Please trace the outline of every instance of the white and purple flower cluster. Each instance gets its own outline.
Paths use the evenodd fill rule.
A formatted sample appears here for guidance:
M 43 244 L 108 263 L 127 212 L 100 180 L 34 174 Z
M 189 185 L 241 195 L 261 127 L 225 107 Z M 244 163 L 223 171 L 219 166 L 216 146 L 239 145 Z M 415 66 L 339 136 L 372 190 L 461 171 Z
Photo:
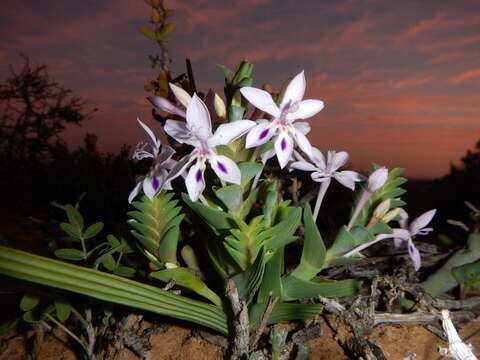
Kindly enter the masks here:
M 269 119 L 241 120 L 222 124 L 213 131 L 210 113 L 205 103 L 194 93 L 192 97 L 183 89 L 173 84 L 169 85 L 178 102 L 178 105 L 162 97 L 148 97 L 149 101 L 156 107 L 170 114 L 185 118 L 185 121 L 169 119 L 165 122 L 164 131 L 179 143 L 191 145 L 192 151 L 177 161 L 172 159 L 174 151 L 169 145 L 161 145 L 157 137 L 143 122 L 137 120 L 149 140 L 146 144 L 139 144 L 134 154 L 134 159 L 153 158 L 153 164 L 148 174 L 136 184 L 129 197 L 129 203 L 138 195 L 141 188 L 146 196 L 152 199 L 162 190 L 171 190 L 171 180 L 183 176 L 188 194 L 192 201 L 205 201 L 202 194 L 206 186 L 204 174 L 208 163 L 222 183 L 241 184 L 241 172 L 236 162 L 226 156 L 217 154 L 216 146 L 227 145 L 245 135 L 245 148 L 258 148 L 269 141 L 273 142 L 273 149 L 265 152 L 261 156 L 262 163 L 276 155 L 280 167 L 311 172 L 312 181 L 321 183 L 313 215 L 316 220 L 324 196 L 333 178 L 348 189 L 354 190 L 356 182 L 362 181 L 366 178 L 354 171 L 339 169 L 347 164 L 349 156 L 346 152 L 328 151 L 326 159 L 319 149 L 312 146 L 306 136 L 310 131 L 309 123 L 301 121 L 312 117 L 320 112 L 324 107 L 323 101 L 313 99 L 303 100 L 307 85 L 303 70 L 290 81 L 278 105 L 267 91 L 252 87 L 244 87 L 240 89 L 241 94 L 256 108 L 267 115 Z M 408 215 L 401 209 L 401 228 L 393 229 L 393 234 L 380 234 L 371 242 L 356 247 L 343 255 L 348 257 L 379 241 L 393 237 L 396 247 L 406 245 L 417 271 L 420 266 L 420 256 L 412 241 L 414 235 L 426 233 L 432 229 L 425 227 L 434 216 L 435 210 L 431 210 L 421 216 L 408 227 L 405 222 Z M 388 169 L 383 167 L 374 171 L 370 176 L 350 220 L 347 229 L 352 227 L 359 213 L 373 193 L 382 187 L 388 179 Z M 226 108 L 221 98 L 215 93 L 215 108 Z M 303 155 L 296 151 L 295 147 L 299 148 Z M 151 151 L 145 150 L 149 146 Z

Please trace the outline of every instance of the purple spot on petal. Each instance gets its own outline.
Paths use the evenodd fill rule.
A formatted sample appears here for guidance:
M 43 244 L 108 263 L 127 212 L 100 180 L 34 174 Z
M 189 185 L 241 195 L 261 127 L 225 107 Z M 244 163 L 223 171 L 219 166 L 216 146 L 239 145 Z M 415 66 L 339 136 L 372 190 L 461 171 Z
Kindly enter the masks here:
M 199 183 L 201 181 L 202 177 L 202 171 L 199 169 L 198 169 L 195 175 L 196 182 Z
M 267 135 L 269 133 L 269 129 L 265 129 L 260 133 L 259 138 L 259 140 L 263 140 Z
M 218 167 L 223 173 L 227 174 L 228 172 L 226 166 L 222 163 L 218 161 L 217 162 Z
M 155 176 L 152 181 L 152 186 L 155 191 L 157 191 L 160 185 L 159 181 Z
M 285 138 L 282 138 L 281 143 L 281 150 L 284 151 L 285 151 L 286 147 L 287 147 L 287 143 Z

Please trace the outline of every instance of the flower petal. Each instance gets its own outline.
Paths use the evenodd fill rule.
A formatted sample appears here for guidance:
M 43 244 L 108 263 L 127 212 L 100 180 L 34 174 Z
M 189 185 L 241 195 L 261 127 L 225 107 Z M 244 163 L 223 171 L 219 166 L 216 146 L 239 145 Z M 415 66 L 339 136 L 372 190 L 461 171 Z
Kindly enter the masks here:
M 235 162 L 229 158 L 225 156 L 221 155 L 214 155 L 209 157 L 209 162 L 212 168 L 216 174 L 220 179 L 230 183 L 240 184 L 241 180 L 241 174 L 240 170 Z
M 298 170 L 305 171 L 317 171 L 317 168 L 312 164 L 305 161 L 295 161 L 297 162 L 293 162 L 290 166 L 291 167 Z
M 185 183 L 189 197 L 190 197 L 191 201 L 197 201 L 200 196 L 205 188 L 204 174 L 205 166 L 204 162 L 199 161 L 191 167 L 185 180 Z
M 410 232 L 412 236 L 416 235 L 420 230 L 424 228 L 429 224 L 436 212 L 436 209 L 431 209 L 433 210 L 428 211 L 421 215 L 411 222 L 410 227 Z
M 184 173 L 185 169 L 189 166 L 191 162 L 195 160 L 195 156 L 186 155 L 175 164 L 171 169 L 167 176 L 165 181 L 168 182 L 173 180 Z
M 184 117 L 186 116 L 185 110 L 182 109 L 177 106 L 171 102 L 169 100 L 162 97 L 156 96 L 150 96 L 146 98 L 156 107 L 168 113 L 179 115 L 179 116 Z
M 168 119 L 165 124 L 164 131 L 170 136 L 174 138 L 177 142 L 182 143 L 191 143 L 192 135 L 186 123 L 182 121 Z
M 143 180 L 142 184 L 142 188 L 145 195 L 151 200 L 155 197 L 162 188 L 163 187 L 164 177 L 162 176 L 155 176 L 151 177 L 147 177 Z
M 350 189 L 353 190 L 355 189 L 355 182 L 361 181 L 361 176 L 357 173 L 353 171 L 345 170 L 347 171 L 335 172 L 333 176 L 339 183 Z
M 326 163 L 325 158 L 323 154 L 318 148 L 312 147 L 311 154 L 311 160 L 316 164 L 319 169 L 324 170 L 326 169 Z
M 331 158 L 330 170 L 330 171 L 334 172 L 335 171 L 346 164 L 347 163 L 349 158 L 349 154 L 348 153 L 343 151 L 341 152 L 331 152 L 329 150 L 329 155 L 332 153 Z
M 323 182 L 330 179 L 331 178 L 330 174 L 326 173 L 322 171 L 316 171 L 311 174 L 312 181 L 313 180 L 317 182 Z
M 192 98 L 184 89 L 172 83 L 169 83 L 170 88 L 179 102 L 186 108 L 187 108 Z
M 275 150 L 272 146 L 272 148 L 261 153 L 260 158 L 261 158 L 261 162 L 265 165 L 268 160 L 275 156 Z
M 398 211 L 398 215 L 400 218 L 398 221 L 402 229 L 406 229 L 408 228 L 407 224 L 409 216 L 407 212 L 402 208 L 401 207 Z
M 301 132 L 295 129 L 296 128 L 291 128 L 291 133 L 292 131 L 296 143 L 305 154 L 309 157 L 311 156 L 312 147 L 309 141 L 305 135 Z
M 401 229 L 393 229 L 393 233 L 391 234 L 380 234 L 376 236 L 374 240 L 357 246 L 350 250 L 346 253 L 343 256 L 347 257 L 355 254 L 380 241 L 387 239 L 392 238 L 398 237 L 402 239 L 407 239 L 409 238 L 409 234 L 407 230 Z
M 159 145 L 160 147 L 160 142 L 150 128 L 140 120 L 137 117 L 137 122 L 138 124 L 145 134 L 149 142 L 153 149 L 158 151 Z
M 388 176 L 388 169 L 384 167 L 382 167 L 375 170 L 375 171 L 371 173 L 368 179 L 368 183 L 367 187 L 370 192 L 374 192 L 379 189 L 384 185 L 387 180 Z
M 319 112 L 324 108 L 324 103 L 319 100 L 303 100 L 298 105 L 298 110 L 294 112 L 287 114 L 286 118 L 289 120 L 306 119 L 311 117 L 315 115 Z
M 311 129 L 311 127 L 309 123 L 305 122 L 294 122 L 293 125 L 295 128 L 303 134 L 305 135 L 309 133 Z
M 286 89 L 281 102 L 280 108 L 284 108 L 288 104 L 292 105 L 302 100 L 304 95 L 306 86 L 306 82 L 305 78 L 304 71 L 302 71 L 294 77 L 290 82 Z
M 162 165 L 167 162 L 170 161 L 171 158 L 175 152 L 175 150 L 169 146 L 167 145 L 163 145 L 161 148 L 160 152 L 156 159 L 156 163 L 159 165 Z
M 137 196 L 140 190 L 142 183 L 143 182 L 138 182 L 135 186 L 130 193 L 128 197 L 128 203 L 132 203 L 133 199 Z
M 232 122 L 223 124 L 218 127 L 213 136 L 209 140 L 209 144 L 212 148 L 218 145 L 226 145 L 242 136 L 256 125 L 256 123 L 250 120 L 239 120 Z
M 280 114 L 280 110 L 273 100 L 271 95 L 267 92 L 263 90 L 257 88 L 251 87 L 244 87 L 240 89 L 241 94 L 254 106 L 259 109 L 277 118 Z
M 262 122 L 252 128 L 247 135 L 246 139 L 246 143 L 245 147 L 248 148 L 257 147 L 269 141 L 274 134 L 276 129 L 276 126 L 269 122 Z
M 195 94 L 194 94 L 187 108 L 186 115 L 186 120 L 189 128 L 193 134 L 201 139 L 205 140 L 212 136 L 212 131 L 210 115 L 206 106 L 204 102 Z
M 409 256 L 411 259 L 413 263 L 416 272 L 417 271 L 420 269 L 421 265 L 421 257 L 419 251 L 415 246 L 411 238 L 408 241 L 408 246 L 407 244 Z
M 293 151 L 293 141 L 287 132 L 281 132 L 277 138 L 274 145 L 277 156 L 278 161 L 281 168 L 284 168 L 291 158 Z

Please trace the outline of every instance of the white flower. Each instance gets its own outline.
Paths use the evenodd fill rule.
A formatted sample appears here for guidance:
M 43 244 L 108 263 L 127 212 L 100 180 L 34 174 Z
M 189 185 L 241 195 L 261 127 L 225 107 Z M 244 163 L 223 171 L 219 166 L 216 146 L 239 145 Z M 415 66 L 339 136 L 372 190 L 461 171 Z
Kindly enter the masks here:
M 313 116 L 323 109 L 324 105 L 322 101 L 318 100 L 302 100 L 304 95 L 306 84 L 304 73 L 303 71 L 292 79 L 285 92 L 279 106 L 277 106 L 269 93 L 263 90 L 251 87 L 244 87 L 240 89 L 243 96 L 253 105 L 259 109 L 271 115 L 274 118 L 270 121 L 262 119 L 257 121 L 257 125 L 248 133 L 246 140 L 246 147 L 248 148 L 260 146 L 275 136 L 274 146 L 281 169 L 287 164 L 291 157 L 295 143 L 309 156 L 311 152 L 311 146 L 305 135 L 310 130 L 310 126 L 304 122 L 294 123 L 295 120 L 309 118 Z
M 386 182 L 388 178 L 388 169 L 384 167 L 380 167 L 370 174 L 367 184 L 367 190 L 372 193 L 376 191 L 382 187 Z
M 163 189 L 171 189 L 170 182 L 172 178 L 176 174 L 167 171 L 174 167 L 177 162 L 171 159 L 171 158 L 175 151 L 170 146 L 166 145 L 162 146 L 159 140 L 147 125 L 137 119 L 138 124 L 144 132 L 148 140 L 148 143 L 139 143 L 133 155 L 133 158 L 139 160 L 146 158 L 153 158 L 153 164 L 148 174 L 137 183 L 130 193 L 128 199 L 130 204 L 140 191 L 141 188 L 145 195 L 151 200 Z M 146 150 L 147 146 L 151 148 L 151 152 Z
M 351 190 L 355 190 L 355 182 L 362 181 L 362 176 L 356 172 L 347 170 L 343 171 L 337 171 L 338 169 L 346 164 L 349 158 L 348 153 L 342 152 L 328 151 L 326 162 L 324 156 L 317 148 L 312 147 L 311 155 L 310 158 L 315 165 L 305 161 L 297 161 L 292 163 L 290 167 L 300 170 L 312 172 L 311 176 L 314 181 L 319 182 L 324 182 L 332 178 L 336 180 L 346 187 L 350 188 Z
M 406 244 L 409 255 L 414 265 L 415 270 L 418 271 L 421 266 L 421 259 L 419 251 L 415 246 L 412 240 L 413 236 L 418 235 L 426 235 L 434 229 L 425 227 L 429 224 L 436 212 L 436 208 L 424 213 L 411 222 L 410 225 L 407 225 L 408 215 L 402 208 L 399 213 L 401 218 L 399 222 L 401 227 L 392 229 L 393 233 L 391 234 L 380 234 L 376 236 L 375 240 L 358 246 L 343 255 L 347 257 L 359 252 L 368 247 L 380 241 L 393 238 L 394 240 L 395 247 L 399 247 Z
M 219 145 L 226 145 L 243 135 L 255 125 L 254 121 L 245 120 L 241 120 L 220 125 L 213 135 L 212 130 L 212 126 L 209 112 L 203 101 L 194 94 L 186 110 L 186 122 L 173 120 L 167 120 L 164 128 L 165 132 L 179 142 L 193 146 L 194 150 L 188 155 L 179 161 L 172 171 L 178 174 L 182 173 L 193 161 L 197 162 L 190 168 L 187 176 L 185 182 L 189 196 L 192 201 L 196 201 L 203 191 L 205 187 L 205 183 L 203 174 L 206 167 L 206 161 L 208 161 L 214 171 L 219 178 L 229 183 L 240 184 L 241 176 L 240 170 L 234 161 L 227 157 L 216 153 L 215 147 Z
M 168 113 L 178 115 L 184 118 L 186 117 L 185 109 L 188 105 L 191 99 L 190 95 L 183 89 L 171 83 L 169 83 L 170 88 L 177 99 L 181 106 L 176 105 L 169 100 L 165 98 L 158 96 L 150 96 L 146 98 L 156 107 Z

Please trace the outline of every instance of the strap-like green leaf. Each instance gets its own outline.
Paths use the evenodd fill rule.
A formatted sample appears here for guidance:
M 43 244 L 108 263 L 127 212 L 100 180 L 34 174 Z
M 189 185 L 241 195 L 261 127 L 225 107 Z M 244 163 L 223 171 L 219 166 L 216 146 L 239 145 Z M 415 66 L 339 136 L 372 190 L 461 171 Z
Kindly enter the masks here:
M 301 280 L 291 275 L 282 278 L 283 292 L 283 300 L 288 301 L 309 298 L 313 298 L 318 296 L 322 296 L 332 298 L 336 298 L 355 295 L 361 285 L 361 281 L 356 279 L 340 280 L 339 281 L 316 278 L 310 281 Z
M 99 271 L 70 264 L 6 247 L 0 245 L 0 274 L 11 276 L 16 278 L 66 290 L 93 297 L 101 300 L 124 305 L 172 317 L 194 322 L 211 328 L 223 334 L 228 334 L 228 329 L 226 315 L 219 307 L 170 293 L 152 286 L 135 281 Z

